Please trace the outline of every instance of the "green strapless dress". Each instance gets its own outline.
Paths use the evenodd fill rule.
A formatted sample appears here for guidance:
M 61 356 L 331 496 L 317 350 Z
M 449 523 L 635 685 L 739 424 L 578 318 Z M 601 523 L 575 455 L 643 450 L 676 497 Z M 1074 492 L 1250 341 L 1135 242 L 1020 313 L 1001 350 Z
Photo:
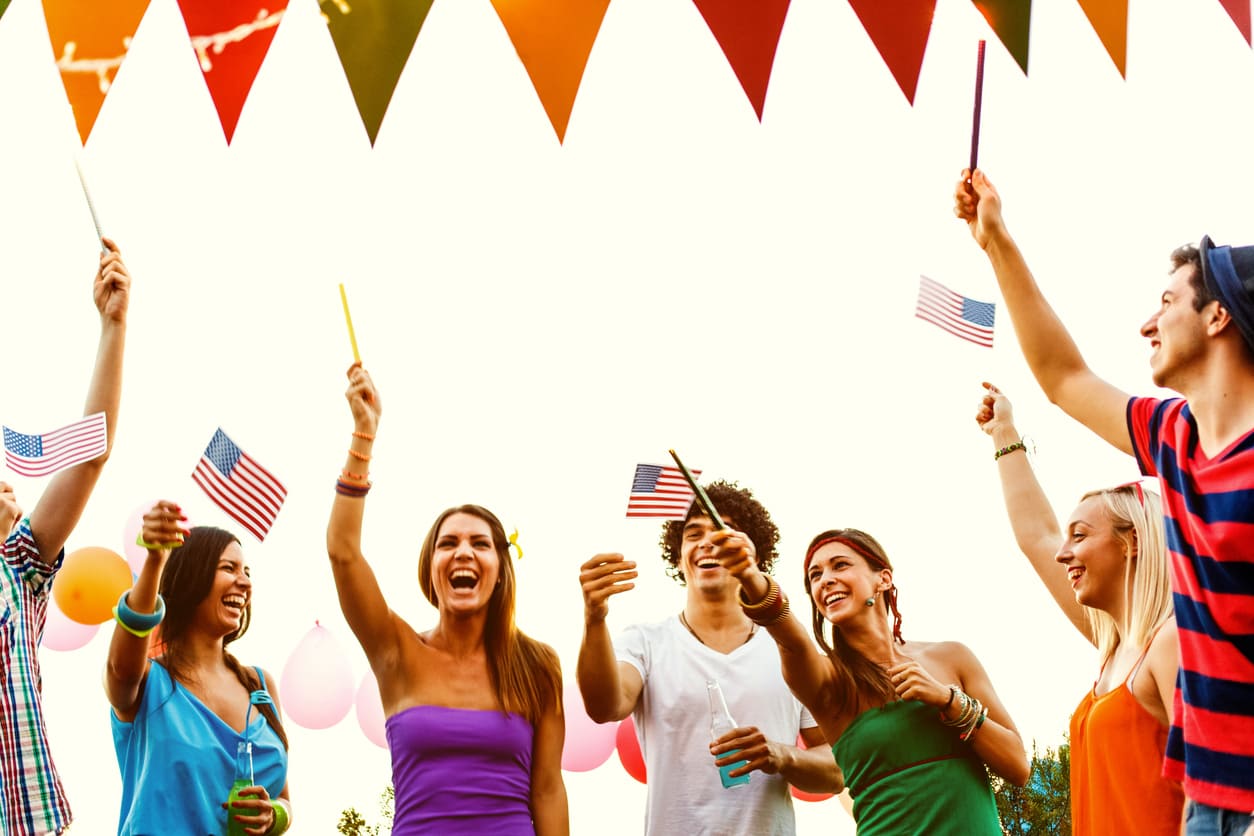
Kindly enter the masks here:
M 858 715 L 832 748 L 850 790 L 858 836 L 909 836 L 916 833 L 931 836 L 1003 836 L 986 768 L 967 743 L 960 742 L 954 729 L 940 724 L 936 709 L 916 700 L 893 702 Z

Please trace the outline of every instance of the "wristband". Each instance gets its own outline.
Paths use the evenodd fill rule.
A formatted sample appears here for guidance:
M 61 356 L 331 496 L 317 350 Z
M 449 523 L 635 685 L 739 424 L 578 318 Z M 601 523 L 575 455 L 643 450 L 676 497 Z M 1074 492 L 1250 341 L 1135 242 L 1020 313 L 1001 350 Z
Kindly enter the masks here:
M 290 824 L 290 818 L 285 804 L 283 804 L 281 800 L 273 799 L 269 802 L 274 814 L 274 821 L 268 833 L 276 836 L 286 832 Z
M 995 461 L 1008 454 L 1020 450 L 1026 451 L 1026 444 L 1021 440 L 999 449 L 995 452 L 994 457 Z
M 178 541 L 170 543 L 159 544 L 149 543 L 143 540 L 142 531 L 137 535 L 136 544 L 137 545 L 148 550 L 172 550 L 183 545 L 183 541 Z
M 165 613 L 165 606 L 163 598 L 159 593 L 156 597 L 156 610 L 150 614 L 143 614 L 135 612 L 129 607 L 127 599 L 130 590 L 126 590 L 120 597 L 116 606 L 111 610 L 116 621 L 123 629 L 139 638 L 145 638 L 163 621 Z

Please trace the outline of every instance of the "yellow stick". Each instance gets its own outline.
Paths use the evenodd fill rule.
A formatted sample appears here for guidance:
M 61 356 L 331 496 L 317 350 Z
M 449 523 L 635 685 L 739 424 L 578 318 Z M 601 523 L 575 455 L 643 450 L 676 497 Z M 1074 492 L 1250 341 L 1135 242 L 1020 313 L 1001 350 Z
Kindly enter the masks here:
M 339 290 L 342 302 L 349 336 L 355 362 L 359 364 L 361 360 L 349 309 L 346 293 L 343 283 L 339 283 Z

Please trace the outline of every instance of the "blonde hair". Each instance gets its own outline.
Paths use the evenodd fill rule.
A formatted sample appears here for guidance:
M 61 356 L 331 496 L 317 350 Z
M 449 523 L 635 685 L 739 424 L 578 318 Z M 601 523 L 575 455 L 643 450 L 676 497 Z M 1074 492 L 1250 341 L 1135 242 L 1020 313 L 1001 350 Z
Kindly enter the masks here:
M 1115 536 L 1123 545 L 1130 558 L 1126 563 L 1124 583 L 1126 625 L 1124 639 L 1138 648 L 1146 647 L 1155 633 L 1173 615 L 1173 606 L 1161 503 L 1157 494 L 1135 483 L 1114 488 L 1090 491 L 1080 498 L 1082 502 L 1092 497 L 1099 497 L 1112 523 Z M 1120 642 L 1120 632 L 1114 618 L 1105 611 L 1086 606 L 1085 611 L 1104 665 L 1113 655 Z

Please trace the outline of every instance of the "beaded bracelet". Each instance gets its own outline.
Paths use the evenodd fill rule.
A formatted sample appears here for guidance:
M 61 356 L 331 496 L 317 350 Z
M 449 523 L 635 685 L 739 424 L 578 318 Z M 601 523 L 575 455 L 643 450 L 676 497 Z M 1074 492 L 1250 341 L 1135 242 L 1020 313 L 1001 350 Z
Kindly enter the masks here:
M 122 593 L 117 604 L 112 610 L 112 614 L 119 625 L 128 632 L 140 638 L 145 638 L 163 621 L 165 614 L 165 603 L 160 593 L 156 597 L 155 611 L 150 614 L 143 614 L 133 611 L 128 604 L 128 596 L 130 589 Z
M 362 453 L 351 448 L 348 448 L 348 454 L 352 457 L 361 461 L 367 462 L 371 460 L 372 456 L 368 454 Z
M 1022 439 L 996 451 L 994 455 L 995 461 L 1008 454 L 1022 449 L 1026 453 L 1026 446 Z
M 342 476 L 347 478 L 349 480 L 356 480 L 362 482 L 368 481 L 368 473 L 356 473 L 345 469 L 341 471 Z
M 375 436 L 371 434 L 360 431 L 353 431 L 352 436 L 360 439 L 373 442 L 375 440 Z

